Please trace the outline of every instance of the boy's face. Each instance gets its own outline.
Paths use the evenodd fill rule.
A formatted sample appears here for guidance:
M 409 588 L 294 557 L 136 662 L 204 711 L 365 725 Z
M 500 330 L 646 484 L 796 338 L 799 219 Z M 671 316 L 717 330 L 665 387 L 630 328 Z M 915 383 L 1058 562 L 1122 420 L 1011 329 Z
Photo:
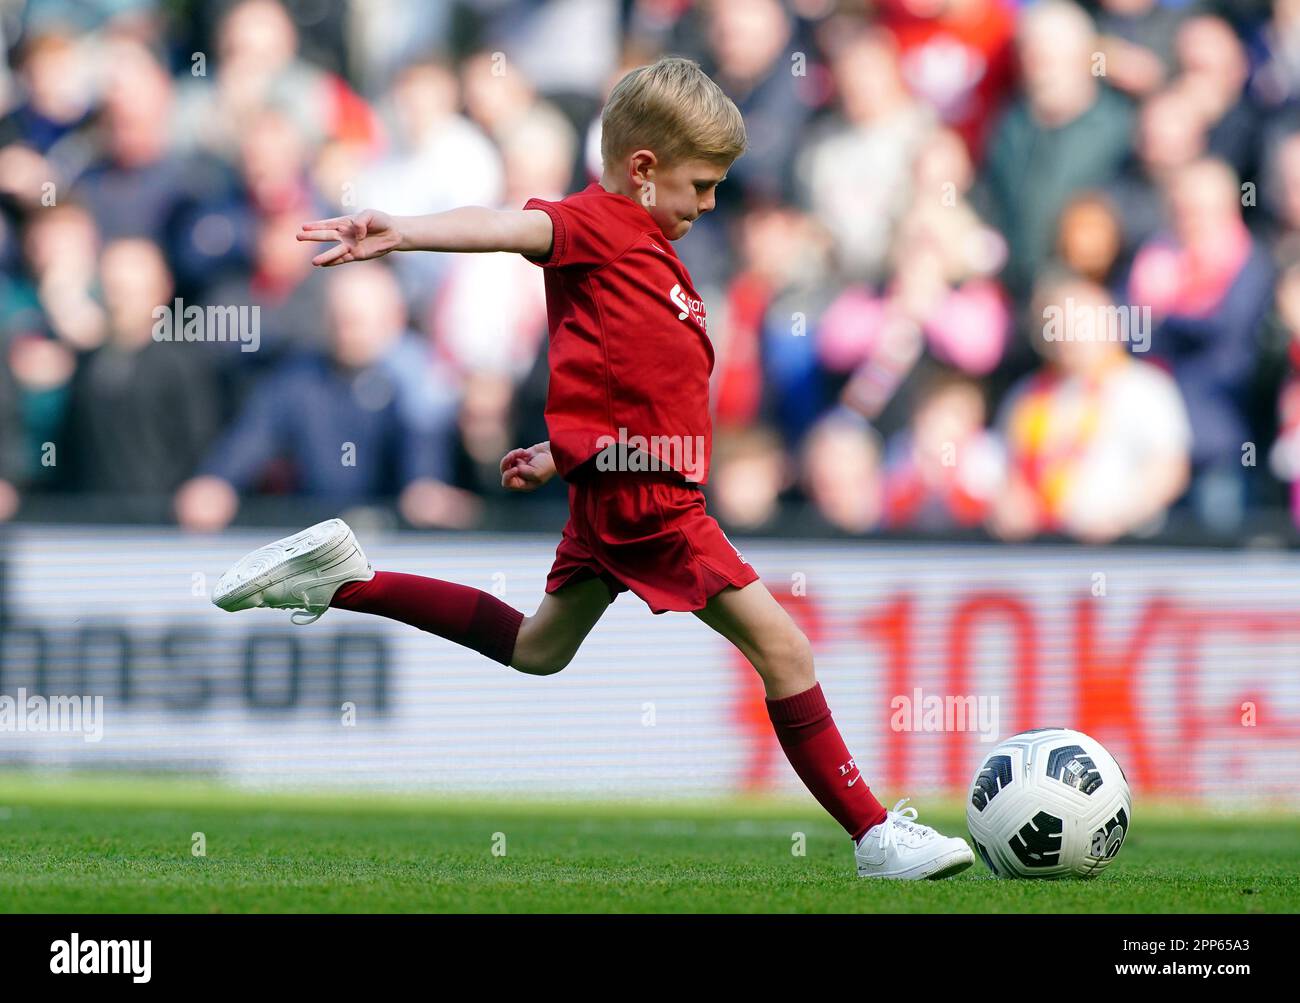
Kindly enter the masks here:
M 729 164 L 703 160 L 686 160 L 665 166 L 657 161 L 649 151 L 639 151 L 633 157 L 633 178 L 641 183 L 640 191 L 634 197 L 642 203 L 668 239 L 677 240 L 689 233 L 694 219 L 715 208 L 715 188 L 725 177 Z

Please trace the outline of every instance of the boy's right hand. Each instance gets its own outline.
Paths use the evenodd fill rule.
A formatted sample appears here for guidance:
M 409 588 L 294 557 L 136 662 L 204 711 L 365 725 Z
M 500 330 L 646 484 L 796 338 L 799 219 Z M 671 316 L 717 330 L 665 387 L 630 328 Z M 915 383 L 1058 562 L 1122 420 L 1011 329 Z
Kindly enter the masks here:
M 531 491 L 545 484 L 557 471 L 549 449 L 549 442 L 544 442 L 530 447 L 513 449 L 501 460 L 502 486 L 508 490 L 524 492 Z
M 312 259 L 312 265 L 327 267 L 349 262 L 378 258 L 397 248 L 401 244 L 402 236 L 393 217 L 376 210 L 364 210 L 355 214 L 304 223 L 296 237 L 300 241 L 329 242 L 337 241 L 338 245 L 323 252 Z

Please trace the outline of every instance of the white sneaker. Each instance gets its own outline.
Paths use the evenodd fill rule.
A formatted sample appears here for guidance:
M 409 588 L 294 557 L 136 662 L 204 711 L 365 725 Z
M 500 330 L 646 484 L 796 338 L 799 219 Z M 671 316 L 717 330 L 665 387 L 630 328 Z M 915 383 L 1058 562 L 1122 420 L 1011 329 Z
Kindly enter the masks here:
M 329 603 L 338 588 L 349 581 L 369 581 L 375 575 L 350 528 L 341 519 L 332 519 L 276 541 L 246 555 L 221 576 L 214 589 L 212 602 L 222 609 L 231 612 L 260 607 L 295 609 L 309 614 L 306 619 L 299 619 L 301 613 L 295 612 L 290 619 L 296 624 L 303 625 L 314 622 L 329 608 Z
M 942 879 L 958 873 L 973 864 L 973 853 L 962 838 L 943 836 L 930 827 L 916 824 L 917 810 L 911 807 L 898 811 L 909 799 L 905 798 L 897 802 L 884 821 L 867 832 L 856 845 L 855 852 L 858 876 L 900 879 Z

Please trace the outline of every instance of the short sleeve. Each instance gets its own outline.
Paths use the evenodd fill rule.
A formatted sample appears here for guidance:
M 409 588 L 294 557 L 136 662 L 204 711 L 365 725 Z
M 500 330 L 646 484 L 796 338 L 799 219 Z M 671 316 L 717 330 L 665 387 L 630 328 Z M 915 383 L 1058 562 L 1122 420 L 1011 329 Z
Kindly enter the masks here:
M 535 198 L 530 198 L 523 208 L 545 211 L 552 221 L 553 239 L 550 254 L 545 257 L 524 257 L 543 268 L 598 268 L 620 256 L 639 236 L 639 232 L 633 233 L 626 222 L 595 198 L 577 196 L 556 202 Z

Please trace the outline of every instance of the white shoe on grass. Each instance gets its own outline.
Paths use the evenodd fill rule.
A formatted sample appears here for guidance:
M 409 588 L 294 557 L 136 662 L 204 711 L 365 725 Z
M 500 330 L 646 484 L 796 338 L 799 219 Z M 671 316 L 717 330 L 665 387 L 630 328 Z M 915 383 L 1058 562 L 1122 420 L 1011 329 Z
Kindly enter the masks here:
M 341 519 L 331 519 L 271 543 L 246 555 L 221 576 L 213 590 L 212 603 L 229 612 L 262 607 L 305 611 L 309 616 L 303 620 L 296 611 L 291 618 L 295 624 L 303 625 L 314 622 L 326 611 L 335 592 L 345 583 L 370 580 L 375 574 L 350 528 Z
M 973 862 L 973 854 L 966 842 L 959 837 L 945 837 L 929 827 L 916 824 L 917 811 L 911 807 L 898 811 L 910 798 L 897 802 L 884 821 L 865 833 L 855 848 L 858 876 L 912 880 L 946 878 L 968 868 Z

